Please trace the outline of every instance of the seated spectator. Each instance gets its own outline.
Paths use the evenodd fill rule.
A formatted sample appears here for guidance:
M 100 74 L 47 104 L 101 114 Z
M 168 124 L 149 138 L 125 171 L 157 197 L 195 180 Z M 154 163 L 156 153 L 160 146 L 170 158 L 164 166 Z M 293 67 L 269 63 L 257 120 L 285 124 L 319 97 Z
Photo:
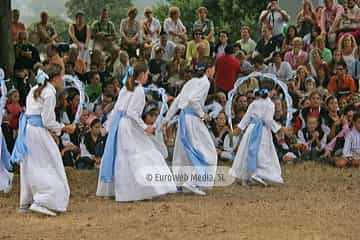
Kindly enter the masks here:
M 92 36 L 94 40 L 94 49 L 104 50 L 105 51 L 109 52 L 115 47 L 116 33 L 114 24 L 109 20 L 109 14 L 107 9 L 103 8 L 101 11 L 100 18 L 99 20 L 95 20 L 92 24 L 91 28 Z
M 159 48 L 155 50 L 155 58 L 150 60 L 148 65 L 149 67 L 149 71 L 151 79 L 151 83 L 153 83 L 159 87 L 163 87 L 166 88 L 167 82 L 167 64 L 162 58 L 164 52 L 162 48 Z
M 213 55 L 215 44 L 215 33 L 213 21 L 208 18 L 208 11 L 206 7 L 202 6 L 197 11 L 199 18 L 193 25 L 193 29 L 199 29 L 201 30 L 204 37 L 204 39 L 208 41 L 210 46 L 210 56 L 214 56 Z
M 308 52 L 315 48 L 315 42 L 316 38 L 320 36 L 321 32 L 321 28 L 320 27 L 316 25 L 317 26 L 313 26 L 311 31 L 310 35 L 308 35 L 304 37 L 304 41 L 306 48 L 307 52 Z
M 316 81 L 317 87 L 319 87 L 323 89 L 326 89 L 329 81 L 329 73 L 328 66 L 325 64 L 321 64 L 314 70 L 316 71 L 316 75 L 314 76 Z
M 270 0 L 268 4 L 266 10 L 263 10 L 260 15 L 259 19 L 261 24 L 270 24 L 272 28 L 271 27 L 272 32 L 273 40 L 277 47 L 281 48 L 284 37 L 283 36 L 283 30 L 284 24 L 290 20 L 290 17 L 287 12 L 280 8 L 278 0 Z M 268 57 L 266 56 L 264 55 L 264 57 Z
M 215 98 L 212 102 L 205 106 L 204 111 L 204 112 L 208 113 L 208 114 L 211 119 L 215 119 L 219 114 L 220 112 L 224 110 L 226 103 L 226 97 L 225 93 L 221 92 L 217 92 Z
M 334 49 L 333 55 L 333 59 L 328 63 L 329 71 L 331 75 L 336 75 L 336 68 L 337 64 L 343 61 L 344 61 L 342 54 L 342 50 L 341 52 L 340 49 L 336 49 L 335 51 Z
M 286 36 L 283 42 L 281 49 L 281 51 L 285 53 L 292 50 L 293 48 L 293 40 L 298 37 L 297 28 L 294 26 L 292 25 L 288 27 Z
M 145 54 L 147 57 L 151 55 L 151 50 L 155 43 L 158 41 L 161 30 L 161 25 L 159 20 L 153 17 L 153 14 L 151 8 L 147 7 L 144 10 L 144 18 L 141 23 L 141 32 L 143 36 L 144 48 Z
M 348 72 L 352 77 L 354 80 L 357 87 L 358 88 L 359 88 L 360 76 L 360 48 L 358 48 L 357 51 L 356 58 L 352 65 L 352 66 L 349 72 Z
M 187 38 L 186 33 L 187 31 L 180 18 L 180 9 L 177 7 L 173 6 L 169 8 L 169 17 L 164 20 L 164 30 L 168 35 L 168 39 L 172 41 L 177 44 L 187 45 L 186 44 Z
M 256 42 L 251 38 L 250 33 L 250 28 L 247 26 L 243 26 L 241 29 L 241 39 L 236 42 L 238 44 L 240 44 L 242 50 L 244 50 L 246 55 L 245 59 L 250 59 L 256 47 Z
M 326 45 L 325 39 L 321 36 L 320 36 L 315 39 L 315 48 L 318 48 L 320 51 L 321 55 L 320 55 L 325 62 L 329 64 L 332 59 L 332 54 L 331 50 L 325 47 Z M 309 60 L 312 64 L 313 62 L 312 51 L 310 52 L 310 56 Z
M 335 94 L 341 94 L 341 92 L 352 92 L 357 91 L 357 88 L 355 82 L 350 75 L 347 74 L 347 67 L 346 63 L 342 61 L 336 65 L 336 75 L 331 78 L 328 84 L 327 88 L 330 93 Z
M 267 65 L 264 64 L 264 59 L 262 55 L 260 54 L 252 58 L 252 62 L 254 66 L 254 71 L 256 72 L 265 73 L 269 70 L 267 70 Z
M 51 23 L 48 22 L 49 17 L 47 12 L 44 11 L 40 13 L 41 20 L 40 22 L 35 24 L 34 29 L 36 34 L 39 39 L 38 45 L 36 46 L 35 46 L 39 51 L 41 53 L 47 52 L 46 51 L 48 43 L 49 44 L 53 44 L 57 41 L 58 35 L 54 27 Z
M 69 61 L 71 61 L 75 63 L 75 72 L 81 75 L 85 74 L 87 71 L 87 67 L 85 62 L 79 56 L 79 50 L 77 46 L 73 44 L 70 47 L 68 55 L 63 58 L 64 64 L 65 64 Z
M 120 27 L 121 44 L 123 49 L 127 51 L 130 57 L 135 57 L 137 56 L 137 52 L 136 52 L 139 47 L 140 41 L 140 24 L 136 19 L 137 14 L 137 10 L 135 7 L 131 7 L 128 11 L 128 17 L 124 19 L 121 20 Z
M 61 76 L 65 74 L 65 67 L 64 62 L 62 56 L 61 58 L 58 49 L 58 47 L 54 44 L 49 44 L 47 48 L 47 50 L 48 64 L 52 64 L 51 63 L 60 65 L 62 68 Z
M 355 0 L 347 0 L 344 5 L 344 11 L 342 15 L 338 18 L 335 19 L 334 28 L 340 39 L 344 34 L 350 34 L 356 38 L 360 37 L 360 9 L 357 4 Z
M 336 163 L 337 167 L 344 167 L 348 165 L 351 165 L 352 167 L 359 168 L 360 164 L 360 140 L 359 142 L 360 134 L 360 113 L 356 113 L 353 118 L 353 127 L 351 131 L 349 132 L 345 138 L 345 143 L 343 151 L 343 159 L 337 160 Z
M 87 69 L 87 71 L 90 66 L 91 61 L 90 56 L 89 45 L 91 34 L 91 30 L 89 26 L 85 23 L 84 17 L 84 13 L 83 12 L 79 12 L 75 14 L 76 19 L 76 23 L 69 24 L 68 31 L 70 42 L 75 44 L 77 47 L 79 51 L 79 58 L 85 62 Z
M 226 123 L 227 123 L 226 116 L 224 112 L 222 112 L 224 111 L 220 112 L 212 122 L 211 125 L 211 132 L 215 145 L 216 146 L 218 155 L 221 156 L 222 151 L 223 153 L 224 148 L 223 143 L 224 145 L 224 140 L 227 133 L 228 135 L 229 129 Z
M 20 13 L 18 9 L 13 9 L 12 12 L 12 29 L 11 27 L 12 33 L 12 39 L 15 45 L 17 42 L 18 34 L 21 32 L 26 32 L 26 27 L 24 23 L 20 22 L 19 23 Z
M 38 50 L 27 41 L 27 34 L 24 30 L 24 32 L 19 32 L 17 37 L 17 42 L 14 47 L 15 47 L 15 61 L 14 68 L 15 70 L 19 70 L 23 69 L 32 70 L 32 69 L 36 63 L 40 62 L 40 58 Z
M 102 90 L 102 85 L 100 79 L 100 75 L 97 73 L 92 73 L 89 77 L 89 84 L 86 86 L 85 91 L 88 97 L 90 102 L 94 102 L 101 94 Z
M 321 127 L 323 123 L 324 114 L 325 115 L 327 110 L 322 107 L 321 106 L 321 95 L 319 91 L 317 90 L 312 91 L 309 96 L 310 102 L 310 106 L 301 110 L 300 117 L 302 120 L 302 127 L 303 129 L 306 125 L 306 119 L 307 119 L 309 115 L 316 117 L 317 117 Z
M 324 151 L 327 139 L 327 136 L 321 128 L 319 118 L 316 116 L 311 114 L 307 116 L 306 124 L 305 128 L 301 129 L 298 133 L 298 143 L 303 146 L 302 153 L 302 159 L 307 160 L 314 160 L 319 159 L 323 152 Z
M 198 51 L 199 45 L 201 44 L 205 46 L 205 52 L 204 56 L 209 56 L 210 54 L 210 46 L 208 41 L 204 39 L 203 40 L 202 30 L 200 29 L 194 29 L 193 32 L 193 40 L 189 41 L 187 44 L 186 59 L 187 65 L 191 65 L 193 61 L 193 59 L 198 59 L 199 52 Z
M 308 64 L 308 68 L 311 73 L 312 76 L 316 78 L 318 77 L 317 73 L 317 69 L 318 69 L 322 66 L 327 66 L 327 64 L 323 59 L 323 58 L 321 54 L 321 50 L 317 48 L 314 48 L 310 53 L 310 60 Z
M 169 40 L 166 32 L 162 32 L 161 31 L 159 40 L 155 43 L 152 49 L 151 55 L 151 59 L 155 58 L 155 49 L 159 48 L 159 47 L 163 49 L 164 51 L 163 60 L 165 60 L 167 62 L 171 62 L 174 56 L 174 52 L 176 47 L 176 45 L 173 41 Z
M 218 58 L 216 62 L 216 71 L 215 82 L 216 88 L 220 89 L 226 93 L 232 89 L 239 73 L 240 73 L 241 69 L 240 70 L 241 65 L 240 61 L 236 59 L 236 58 L 232 56 L 233 52 L 233 47 L 229 45 L 225 49 L 225 55 Z
M 274 52 L 272 55 L 272 61 L 269 65 L 268 68 L 268 72 L 274 74 L 280 80 L 285 82 L 286 81 L 291 79 L 293 75 L 293 73 L 291 65 L 287 62 L 282 60 L 282 56 L 281 52 Z
M 347 66 L 348 73 L 349 71 L 350 73 L 353 63 L 354 63 L 356 58 L 357 58 L 358 48 L 355 38 L 351 35 L 349 34 L 345 34 L 339 39 L 338 43 L 338 47 L 337 49 L 341 52 L 343 60 L 344 60 Z
M 306 52 L 302 50 L 304 46 L 303 44 L 303 40 L 300 38 L 294 38 L 293 41 L 293 50 L 286 52 L 284 59 L 284 61 L 287 61 L 291 65 L 293 70 L 297 69 L 300 65 L 305 65 L 307 64 L 308 56 L 307 52 Z
M 225 55 L 225 48 L 230 44 L 229 41 L 228 33 L 226 31 L 222 30 L 219 35 L 219 42 L 215 47 L 215 54 L 216 58 L 218 58 L 224 55 Z
M 118 49 L 114 49 L 112 52 L 111 56 L 107 61 L 107 66 L 106 68 L 108 72 L 109 72 L 111 76 L 118 80 L 122 80 L 129 66 L 129 56 L 126 51 L 123 51 Z
M 260 54 L 263 56 L 264 60 L 264 62 L 268 62 L 272 57 L 272 53 L 276 50 L 276 44 L 273 40 L 271 30 L 272 32 L 272 26 L 270 25 L 263 25 L 262 30 L 262 37 L 258 43 L 257 42 L 256 50 L 254 53 L 255 55 Z

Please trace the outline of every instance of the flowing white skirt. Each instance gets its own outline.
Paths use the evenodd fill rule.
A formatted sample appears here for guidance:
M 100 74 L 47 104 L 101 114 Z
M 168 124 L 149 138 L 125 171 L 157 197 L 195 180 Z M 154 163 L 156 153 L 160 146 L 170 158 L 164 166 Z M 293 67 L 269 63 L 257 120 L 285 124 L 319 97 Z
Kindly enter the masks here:
M 115 163 L 114 178 L 113 182 L 109 183 L 105 183 L 101 181 L 101 171 L 99 175 L 97 191 L 96 195 L 110 197 L 115 196 L 115 201 L 125 202 L 142 200 L 151 198 L 169 193 L 173 193 L 177 191 L 176 185 L 172 180 L 168 181 L 155 181 L 155 175 L 162 176 L 173 176 L 161 153 L 158 151 L 151 138 L 144 133 L 143 129 L 137 126 L 133 120 L 125 117 L 121 120 L 117 136 L 117 146 L 115 146 L 117 150 Z
M 217 154 L 215 145 L 213 140 L 206 126 L 203 121 L 199 118 L 195 116 L 186 114 L 185 119 L 185 123 L 188 136 L 191 144 L 197 151 L 201 152 L 205 159 L 208 164 L 207 170 L 207 174 L 212 176 L 216 176 L 217 164 Z M 180 138 L 180 130 L 178 127 L 175 143 L 173 156 L 172 169 L 178 186 L 180 186 L 186 182 L 190 180 L 190 182 L 201 187 L 212 187 L 214 182 L 206 180 L 204 181 L 191 181 L 191 175 L 198 172 L 194 168 L 193 164 L 187 155 Z
M 25 207 L 32 204 L 34 202 L 49 209 L 61 212 L 66 211 L 69 201 L 70 192 L 64 167 L 59 149 L 48 130 L 40 127 L 36 127 L 31 125 L 27 125 L 26 132 L 26 140 L 25 140 L 29 150 L 29 154 L 20 164 L 20 207 Z
M 11 190 L 12 184 L 13 174 L 9 172 L 6 170 L 4 165 L 2 159 L 0 159 L 0 192 L 8 192 Z M 3 137 L 3 134 L 1 128 L 0 129 L 0 154 L 2 150 L 1 148 L 2 146 L 1 141 Z
M 281 176 L 281 169 L 279 161 L 276 150 L 274 145 L 271 131 L 264 126 L 262 129 L 262 137 L 260 143 L 257 162 L 257 168 L 254 174 L 259 177 L 269 182 L 274 183 L 283 183 L 283 180 Z M 243 180 L 248 180 L 250 177 L 247 170 L 247 159 L 249 142 L 252 130 L 254 126 L 252 123 L 246 130 L 244 135 L 242 139 L 238 150 L 232 167 L 229 172 L 231 176 L 239 178 Z

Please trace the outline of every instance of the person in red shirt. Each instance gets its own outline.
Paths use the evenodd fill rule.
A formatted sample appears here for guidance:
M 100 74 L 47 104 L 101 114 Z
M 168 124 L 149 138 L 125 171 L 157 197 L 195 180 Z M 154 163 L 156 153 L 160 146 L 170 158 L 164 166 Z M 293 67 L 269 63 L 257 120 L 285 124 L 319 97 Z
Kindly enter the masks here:
M 331 78 L 328 84 L 327 88 L 331 94 L 337 94 L 341 92 L 353 92 L 357 91 L 357 88 L 355 82 L 351 76 L 346 73 L 347 69 L 347 65 L 344 61 L 340 61 L 336 66 L 336 75 Z
M 227 93 L 228 92 L 234 87 L 234 84 L 237 79 L 238 74 L 241 72 L 241 63 L 239 60 L 232 56 L 233 52 L 233 46 L 229 45 L 227 45 L 225 49 L 225 55 L 224 55 L 220 57 L 216 60 L 216 71 L 215 82 L 216 88 L 223 91 Z
M 13 131 L 17 130 L 19 121 L 20 114 L 23 112 L 23 109 L 20 104 L 20 100 L 19 91 L 17 90 L 11 90 L 8 94 L 8 101 L 6 107 L 9 117 L 9 125 L 12 130 Z
M 14 9 L 12 12 L 12 38 L 14 43 L 18 42 L 17 41 L 17 36 L 19 32 L 24 32 L 26 31 L 26 27 L 23 23 L 19 22 L 20 13 L 18 9 Z

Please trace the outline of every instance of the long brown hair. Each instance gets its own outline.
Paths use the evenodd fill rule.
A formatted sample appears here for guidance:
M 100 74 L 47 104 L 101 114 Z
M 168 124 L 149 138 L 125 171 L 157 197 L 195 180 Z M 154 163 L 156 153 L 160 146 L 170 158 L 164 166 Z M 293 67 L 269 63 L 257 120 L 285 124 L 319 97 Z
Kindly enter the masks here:
M 47 84 L 47 82 L 51 81 L 53 77 L 60 75 L 62 71 L 62 67 L 58 64 L 54 63 L 51 63 L 46 66 L 45 67 L 45 72 L 49 77 L 49 79 L 44 81 L 44 83 L 42 84 L 38 84 L 38 88 L 34 91 L 34 98 L 37 99 L 39 98 L 43 90 Z
M 148 67 L 147 66 L 144 62 L 140 61 L 136 63 L 135 63 L 133 71 L 133 75 L 131 77 L 130 75 L 128 79 L 126 82 L 126 87 L 128 91 L 134 91 L 135 87 L 139 84 L 136 81 L 140 74 L 148 71 Z

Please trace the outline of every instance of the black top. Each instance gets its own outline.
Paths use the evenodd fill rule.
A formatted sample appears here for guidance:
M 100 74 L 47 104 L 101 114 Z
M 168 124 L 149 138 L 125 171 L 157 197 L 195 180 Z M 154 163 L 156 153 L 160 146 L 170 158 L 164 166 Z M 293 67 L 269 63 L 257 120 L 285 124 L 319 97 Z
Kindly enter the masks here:
M 76 24 L 73 24 L 75 36 L 79 42 L 84 43 L 86 42 L 86 36 L 87 30 L 87 26 L 85 25 L 81 30 L 77 29 Z
M 269 40 L 267 44 L 265 44 L 265 42 L 263 38 L 257 43 L 256 49 L 264 58 L 268 58 L 272 52 L 274 52 L 276 49 L 276 43 L 273 39 L 273 38 Z

